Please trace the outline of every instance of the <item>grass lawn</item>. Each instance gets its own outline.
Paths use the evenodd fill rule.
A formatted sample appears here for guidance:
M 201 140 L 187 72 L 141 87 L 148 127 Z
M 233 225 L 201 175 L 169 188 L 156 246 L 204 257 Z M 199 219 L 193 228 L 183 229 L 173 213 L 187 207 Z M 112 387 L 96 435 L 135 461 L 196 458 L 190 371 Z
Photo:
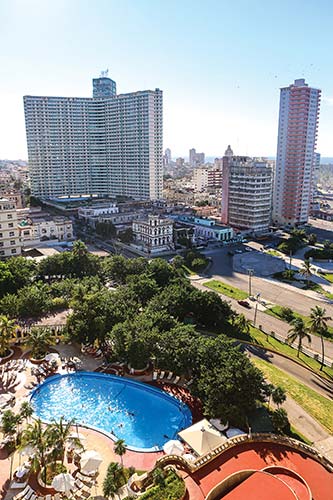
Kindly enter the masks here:
M 325 278 L 325 279 L 331 283 L 333 283 L 333 274 L 325 273 L 319 273 L 320 275 L 321 276 Z
M 198 274 L 190 269 L 190 268 L 183 264 L 182 267 L 185 270 L 186 274 L 191 275 L 193 275 L 191 276 Z
M 282 254 L 279 252 L 275 250 L 271 249 L 267 250 L 264 252 L 266 253 L 279 258 L 282 258 Z
M 205 282 L 203 285 L 211 289 L 228 297 L 233 298 L 237 300 L 243 300 L 247 298 L 248 294 L 242 290 L 217 280 L 212 280 Z
M 297 440 L 303 442 L 308 445 L 311 446 L 313 445 L 313 442 L 308 439 L 300 432 L 295 427 L 291 425 L 290 427 L 291 429 L 288 435 L 292 438 Z
M 309 357 L 302 353 L 297 358 L 297 350 L 288 345 L 283 343 L 271 336 L 268 336 L 264 333 L 258 329 L 251 326 L 250 331 L 251 342 L 255 343 L 264 348 L 268 348 L 288 356 L 293 359 L 299 362 L 306 367 L 311 369 L 320 375 L 330 380 L 333 380 L 333 368 L 328 367 L 324 366 L 322 371 L 320 371 L 320 363 L 314 359 Z
M 333 409 L 333 402 L 313 390 L 300 382 L 298 380 L 267 362 L 260 359 L 252 359 L 252 361 L 264 374 L 269 381 L 275 385 L 283 387 L 288 395 L 293 399 L 310 415 L 331 433 L 333 433 L 333 421 L 332 417 Z
M 275 317 L 279 319 L 288 323 L 282 316 L 281 314 L 283 307 L 275 304 L 274 306 L 269 308 L 264 311 L 264 313 Z M 310 316 L 305 316 L 293 311 L 294 317 L 297 318 L 301 318 L 306 323 L 304 324 L 308 324 L 310 320 Z M 329 340 L 333 341 L 333 327 L 329 326 L 328 329 L 328 334 L 325 338 Z

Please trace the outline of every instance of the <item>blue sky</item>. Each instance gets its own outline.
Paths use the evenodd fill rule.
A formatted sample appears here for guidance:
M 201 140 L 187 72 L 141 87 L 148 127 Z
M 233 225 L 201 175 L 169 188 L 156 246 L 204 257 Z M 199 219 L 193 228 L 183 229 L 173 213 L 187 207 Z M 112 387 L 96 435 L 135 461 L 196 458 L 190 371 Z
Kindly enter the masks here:
M 309 84 L 323 90 L 318 142 L 318 150 L 324 156 L 333 156 L 333 95 L 332 28 L 333 2 L 326 0 L 262 1 L 254 0 L 48 0 L 0 0 L 0 117 L 0 158 L 27 158 L 22 95 L 50 95 L 91 96 L 91 78 L 98 76 L 101 70 L 109 68 L 109 74 L 117 83 L 118 93 L 158 87 L 164 90 L 164 147 L 170 147 L 174 156 L 187 155 L 191 146 L 210 155 L 222 156 L 227 144 L 231 144 L 236 154 L 275 155 L 280 87 L 288 85 L 296 78 L 305 77 Z

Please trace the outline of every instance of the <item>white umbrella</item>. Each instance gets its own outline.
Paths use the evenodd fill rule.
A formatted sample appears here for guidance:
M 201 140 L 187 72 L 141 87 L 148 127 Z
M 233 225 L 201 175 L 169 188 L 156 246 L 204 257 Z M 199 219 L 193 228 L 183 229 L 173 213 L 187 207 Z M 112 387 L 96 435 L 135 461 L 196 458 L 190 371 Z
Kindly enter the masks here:
M 58 360 L 59 358 L 59 354 L 57 353 L 53 353 L 51 352 L 46 355 L 44 359 L 47 361 L 49 361 Z
M 67 473 L 61 473 L 54 477 L 53 481 L 52 482 L 52 486 L 56 491 L 68 493 L 75 488 L 75 480 L 71 474 Z
M 180 441 L 176 440 L 170 440 L 166 442 L 163 447 L 164 452 L 168 455 L 180 455 L 183 453 L 184 449 L 184 447 Z
M 87 473 L 91 472 L 96 471 L 103 460 L 101 456 L 97 452 L 93 450 L 91 450 L 84 452 L 81 456 L 80 464 L 81 466 L 81 472 L 85 472 Z
M 192 462 L 196 460 L 196 458 L 193 454 L 189 453 L 187 453 L 183 455 L 183 459 L 184 457 L 187 461 L 191 461 Z
M 19 454 L 23 456 L 28 456 L 32 455 L 36 452 L 36 448 L 30 445 L 26 445 L 22 450 L 20 450 Z

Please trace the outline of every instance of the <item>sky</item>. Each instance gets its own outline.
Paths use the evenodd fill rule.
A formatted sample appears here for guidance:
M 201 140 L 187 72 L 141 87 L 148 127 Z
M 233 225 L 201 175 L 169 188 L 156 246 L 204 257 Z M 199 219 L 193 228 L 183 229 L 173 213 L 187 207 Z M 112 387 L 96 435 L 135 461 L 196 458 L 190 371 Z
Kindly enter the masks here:
M 222 156 L 229 143 L 236 155 L 274 156 L 276 152 L 279 97 L 279 88 L 290 84 L 297 78 L 304 78 L 312 86 L 323 90 L 317 150 L 324 156 L 333 156 L 333 92 L 332 29 L 333 3 L 329 0 L 278 0 L 199 0 L 0 0 L 0 159 L 27 159 L 22 95 L 90 96 L 92 91 L 91 79 L 108 68 L 110 77 L 116 81 L 118 93 L 159 88 L 164 91 L 164 148 L 171 147 L 173 157 L 188 156 L 188 150 L 193 147 L 209 156 Z

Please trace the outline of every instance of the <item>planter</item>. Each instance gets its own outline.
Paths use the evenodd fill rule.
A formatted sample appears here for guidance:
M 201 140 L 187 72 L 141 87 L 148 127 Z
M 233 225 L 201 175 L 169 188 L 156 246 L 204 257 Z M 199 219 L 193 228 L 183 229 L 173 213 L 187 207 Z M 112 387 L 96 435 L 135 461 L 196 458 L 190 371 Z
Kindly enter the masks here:
M 42 359 L 37 359 L 30 357 L 30 362 L 35 365 L 39 365 L 43 363 L 45 361 L 43 357 Z
M 37 477 L 37 480 L 38 484 L 44 488 L 49 489 L 50 491 L 50 493 L 52 493 L 54 492 L 54 488 L 52 486 L 45 483 L 44 482 L 42 478 L 42 475 L 43 469 L 40 469 L 36 477 Z M 60 461 L 56 463 L 58 464 L 62 463 Z M 59 472 L 56 474 L 55 475 L 59 474 Z
M 9 354 L 7 356 L 1 357 L 0 358 L 0 364 L 3 363 L 4 363 L 10 359 L 11 359 L 14 354 L 14 350 L 13 349 L 9 349 Z
M 150 366 L 148 362 L 145 367 L 141 369 L 136 369 L 138 368 L 132 367 L 129 363 L 128 365 L 128 369 L 131 375 L 135 375 L 137 376 L 144 375 L 150 368 Z

